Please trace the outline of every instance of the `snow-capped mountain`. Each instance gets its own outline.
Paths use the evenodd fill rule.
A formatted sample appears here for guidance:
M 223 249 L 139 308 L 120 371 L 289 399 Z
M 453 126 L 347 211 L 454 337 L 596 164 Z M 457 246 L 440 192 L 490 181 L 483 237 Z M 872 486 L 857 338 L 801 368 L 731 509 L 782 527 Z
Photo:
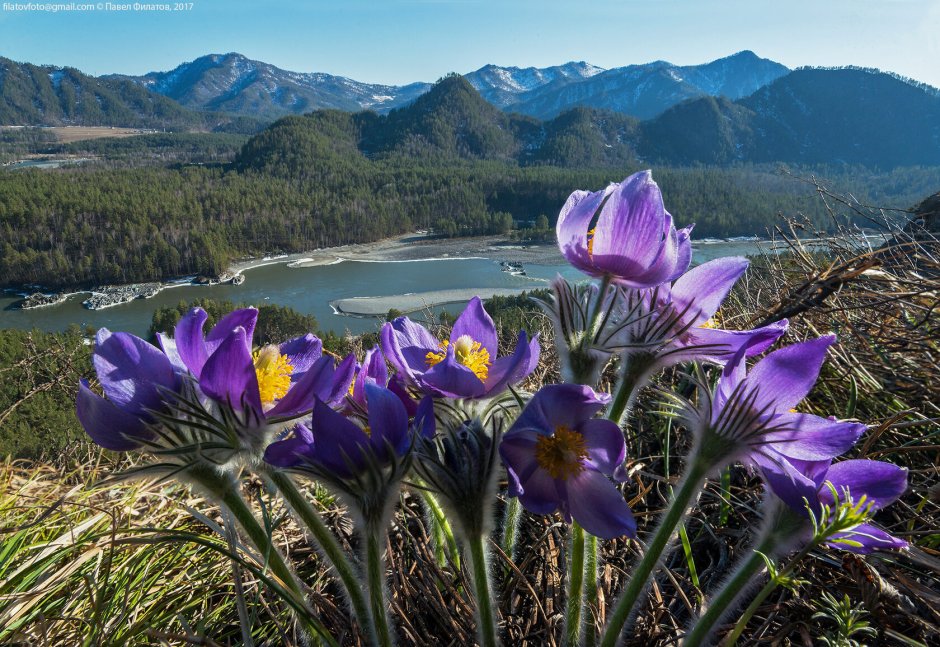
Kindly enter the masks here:
M 154 72 L 141 77 L 129 77 L 145 87 L 175 100 L 188 108 L 250 115 L 266 118 L 275 118 L 290 114 L 300 114 L 319 109 L 330 108 L 351 111 L 367 109 L 386 111 L 398 105 L 409 102 L 429 90 L 430 84 L 419 83 L 403 86 L 393 86 L 363 83 L 344 77 L 321 73 L 303 73 L 284 70 L 263 62 L 251 60 L 237 53 L 206 55 L 167 72 Z
M 487 65 L 464 76 L 487 101 L 502 109 L 547 119 L 577 106 L 612 110 L 641 118 L 652 117 L 687 99 L 699 96 L 725 96 L 736 99 L 746 96 L 788 72 L 787 67 L 745 51 L 710 63 L 694 66 L 679 66 L 662 61 L 607 70 L 582 61 L 544 68 L 524 68 Z M 291 72 L 235 53 L 207 55 L 167 72 L 154 72 L 141 77 L 127 77 L 156 92 L 174 99 L 189 108 L 248 115 L 270 119 L 289 114 L 300 114 L 324 107 L 349 111 L 372 110 L 382 113 L 409 104 L 431 87 L 429 83 L 417 83 L 401 86 L 362 83 L 348 78 L 329 74 Z
M 521 94 L 504 108 L 541 118 L 550 118 L 576 106 L 583 106 L 611 110 L 644 119 L 658 115 L 667 109 L 688 99 L 700 96 L 724 96 L 734 100 L 745 97 L 789 72 L 788 68 L 778 63 L 759 57 L 751 51 L 743 51 L 731 56 L 697 66 L 679 66 L 663 61 L 611 69 L 593 75 L 577 83 L 547 84 Z

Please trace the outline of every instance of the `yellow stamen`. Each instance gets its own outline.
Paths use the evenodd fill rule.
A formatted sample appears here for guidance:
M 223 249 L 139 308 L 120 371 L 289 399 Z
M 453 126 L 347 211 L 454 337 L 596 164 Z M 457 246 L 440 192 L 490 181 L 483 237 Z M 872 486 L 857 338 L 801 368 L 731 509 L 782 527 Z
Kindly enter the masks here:
M 294 369 L 287 357 L 279 353 L 278 347 L 271 345 L 267 345 L 253 353 L 253 361 L 255 368 L 262 404 L 270 404 L 285 396 L 291 385 L 291 375 Z
M 713 329 L 718 328 L 718 323 L 714 318 L 710 318 L 700 326 L 700 328 L 709 329 Z
M 547 471 L 552 478 L 566 480 L 581 473 L 584 468 L 583 460 L 588 454 L 585 440 L 583 435 L 564 426 L 558 426 L 553 436 L 539 436 L 536 442 L 535 456 L 537 464 L 543 469 Z
M 457 362 L 467 367 L 482 381 L 486 380 L 491 362 L 489 352 L 482 346 L 481 342 L 475 341 L 468 335 L 463 335 L 457 339 L 454 345 L 454 356 Z M 439 350 L 427 353 L 426 360 L 429 368 L 439 363 L 445 359 L 450 342 L 446 340 L 441 343 Z
M 593 247 L 594 239 L 596 228 L 591 228 L 587 233 L 587 250 L 589 255 L 593 255 Z

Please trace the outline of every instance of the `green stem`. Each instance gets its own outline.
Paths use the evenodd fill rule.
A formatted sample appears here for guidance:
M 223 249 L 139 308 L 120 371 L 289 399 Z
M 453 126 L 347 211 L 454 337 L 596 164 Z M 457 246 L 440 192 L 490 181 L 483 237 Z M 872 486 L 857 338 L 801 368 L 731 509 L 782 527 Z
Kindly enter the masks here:
M 768 581 L 746 609 L 735 625 L 734 629 L 726 638 L 723 645 L 728 646 L 734 645 L 741 636 L 750 620 L 764 601 L 779 585 L 780 581 L 791 573 L 797 563 L 809 554 L 817 544 L 811 543 L 805 547 L 773 578 Z
M 374 627 L 361 586 L 361 575 L 341 547 L 335 536 L 327 527 L 321 517 L 287 474 L 276 470 L 270 470 L 267 474 L 291 508 L 307 528 L 323 555 L 338 575 L 349 599 L 360 625 L 373 642 L 376 640 Z
M 761 553 L 765 554 L 772 546 L 772 541 L 765 539 L 756 549 L 752 550 L 749 556 L 739 564 L 732 575 L 711 599 L 708 608 L 696 621 L 691 630 L 684 639 L 684 644 L 692 646 L 701 644 L 706 640 L 721 617 L 736 607 L 735 602 L 753 580 L 754 576 L 766 565 Z
M 584 557 L 585 541 L 583 528 L 576 521 L 572 521 L 570 528 L 572 533 L 571 540 L 570 559 L 568 570 L 569 583 L 567 601 L 565 636 L 565 644 L 569 647 L 574 647 L 580 644 L 583 603 Z
M 187 476 L 205 490 L 230 512 L 251 542 L 261 555 L 264 563 L 294 597 L 301 607 L 308 610 L 300 620 L 315 634 L 320 635 L 329 645 L 338 645 L 334 639 L 307 607 L 305 594 L 292 570 L 274 544 L 270 534 L 258 521 L 251 509 L 238 492 L 237 483 L 233 477 L 218 472 L 213 467 L 198 465 L 194 465 L 186 471 Z
M 596 336 L 598 331 L 596 330 L 598 322 L 602 313 L 606 294 L 609 288 L 611 281 L 611 276 L 605 274 L 601 280 L 594 309 L 588 322 L 588 327 L 586 331 L 585 339 L 588 346 L 592 345 Z
M 614 647 L 628 620 L 634 611 L 640 596 L 646 588 L 652 574 L 675 529 L 684 517 L 691 503 L 695 499 L 710 468 L 709 462 L 696 457 L 690 466 L 681 486 L 674 494 L 670 505 L 654 534 L 642 559 L 635 569 L 611 616 L 601 642 L 601 647 Z
M 498 646 L 497 633 L 497 624 L 494 612 L 489 572 L 484 545 L 484 535 L 478 535 L 468 539 L 470 551 L 470 565 L 473 575 L 472 580 L 476 602 L 478 639 L 481 647 L 494 647 Z
M 515 552 L 518 533 L 518 529 L 522 515 L 522 507 L 518 497 L 510 497 L 506 504 L 504 520 L 502 532 L 501 545 L 503 551 L 511 560 L 515 559 Z
M 385 569 L 382 551 L 382 538 L 384 534 L 380 528 L 368 528 L 366 532 L 366 558 L 369 599 L 376 636 L 376 644 L 382 647 L 390 647 L 394 644 L 388 619 L 388 608 L 385 592 Z
M 597 642 L 597 620 L 599 616 L 597 580 L 598 570 L 598 541 L 597 537 L 588 533 L 586 539 L 584 570 L 585 607 L 588 614 L 583 644 L 587 647 L 594 647 Z
M 460 570 L 460 555 L 455 536 L 444 512 L 439 503 L 431 492 L 422 490 L 421 495 L 431 514 L 432 531 L 439 546 L 437 553 L 438 558 L 441 559 L 441 566 L 447 566 L 443 561 L 442 551 L 446 546 L 446 553 L 455 569 Z
M 608 411 L 608 419 L 620 425 L 624 416 L 629 411 L 639 392 L 646 383 L 649 364 L 649 360 L 645 354 L 636 354 L 632 355 L 624 355 L 623 360 L 625 364 L 613 401 Z

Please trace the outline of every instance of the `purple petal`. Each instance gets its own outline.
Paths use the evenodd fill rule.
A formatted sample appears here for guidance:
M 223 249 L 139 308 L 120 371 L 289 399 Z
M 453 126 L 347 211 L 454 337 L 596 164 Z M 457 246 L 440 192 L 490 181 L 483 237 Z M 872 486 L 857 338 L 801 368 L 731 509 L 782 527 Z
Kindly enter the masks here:
M 850 450 L 865 431 L 867 427 L 861 423 L 837 421 L 809 414 L 785 413 L 773 418 L 770 423 L 775 426 L 784 426 L 783 430 L 763 434 L 760 439 L 762 450 L 775 452 L 790 458 L 807 461 L 829 460 Z
M 207 354 L 211 355 L 231 334 L 238 327 L 244 328 L 246 345 L 250 352 L 252 345 L 253 334 L 258 316 L 258 310 L 254 308 L 246 308 L 233 311 L 220 319 L 205 338 Z
M 426 356 L 429 352 L 437 352 L 440 348 L 440 341 L 433 337 L 426 329 L 403 316 L 383 326 L 381 333 L 382 351 L 385 356 L 398 373 L 413 383 L 417 383 L 417 377 L 424 373 L 428 368 Z
M 590 469 L 585 469 L 579 474 L 573 477 L 566 482 L 568 496 L 567 503 L 571 516 L 588 532 L 597 537 L 608 539 L 624 536 L 636 537 L 636 522 L 622 494 L 606 476 Z
M 343 359 L 335 369 L 331 379 L 325 382 L 318 382 L 314 388 L 315 392 L 319 398 L 332 407 L 338 407 L 348 393 L 348 388 L 354 377 L 356 366 L 356 359 L 354 354 L 350 353 L 347 357 Z
M 578 430 L 584 438 L 588 453 L 587 464 L 602 474 L 609 476 L 615 476 L 619 480 L 624 480 L 623 465 L 626 454 L 626 448 L 623 433 L 618 425 L 610 420 L 602 419 L 591 419 L 581 424 Z
M 486 381 L 485 395 L 491 395 L 502 392 L 509 385 L 517 383 L 524 379 L 537 367 L 540 354 L 540 348 L 537 335 L 528 341 L 525 331 L 520 331 L 516 347 L 512 355 L 495 360 L 489 370 Z
M 492 319 L 485 310 L 479 297 L 473 297 L 469 302 L 466 308 L 456 320 L 451 333 L 450 340 L 451 344 L 464 335 L 469 336 L 473 341 L 480 342 L 482 347 L 488 352 L 491 360 L 497 357 L 498 345 L 495 325 Z
M 751 460 L 760 468 L 764 480 L 770 490 L 789 507 L 802 514 L 806 514 L 806 503 L 810 504 L 814 510 L 818 508 L 817 491 L 817 483 L 784 458 L 778 455 L 754 455 Z
M 361 468 L 365 463 L 364 452 L 371 452 L 369 438 L 364 431 L 319 400 L 313 409 L 312 422 L 314 437 L 314 460 L 344 478 L 352 476 L 354 470 Z
M 418 405 L 414 415 L 414 426 L 421 437 L 428 439 L 433 439 L 436 434 L 436 420 L 434 410 L 434 398 L 430 395 L 426 395 Z M 388 390 L 393 393 L 400 399 L 401 395 L 390 389 Z
M 539 467 L 536 460 L 535 450 L 540 432 L 532 429 L 523 429 L 511 434 L 504 435 L 500 443 L 499 451 L 509 477 L 509 492 L 511 496 L 519 496 L 524 490 L 523 483 L 530 478 Z
M 182 317 L 175 327 L 174 338 L 180 357 L 191 373 L 198 379 L 201 374 L 202 369 L 208 357 L 204 339 L 203 329 L 208 316 L 205 310 L 201 308 L 194 308 Z
M 592 418 L 610 400 L 587 386 L 572 384 L 551 384 L 542 387 L 531 399 L 506 435 L 508 437 L 520 430 L 531 429 L 550 435 L 560 426 L 575 430 L 584 422 Z
M 556 226 L 556 234 L 559 247 L 562 253 L 571 264 L 580 270 L 590 274 L 597 273 L 587 249 L 587 233 L 594 216 L 606 196 L 614 189 L 612 185 L 606 189 L 592 193 L 584 191 L 576 191 L 571 194 L 559 213 Z
M 201 388 L 206 395 L 237 410 L 245 406 L 259 418 L 263 416 L 263 411 L 255 369 L 247 342 L 247 335 L 244 328 L 237 327 L 223 340 L 205 363 L 199 382 Z
M 304 374 L 300 380 L 292 384 L 286 395 L 277 402 L 267 413 L 267 418 L 283 417 L 290 418 L 312 410 L 317 399 L 330 393 L 333 385 L 335 374 L 333 357 L 328 356 L 321 356 Z
M 837 534 L 836 537 L 848 540 L 852 542 L 857 542 L 861 546 L 854 546 L 850 544 L 835 542 L 828 544 L 832 547 L 860 554 L 868 554 L 878 550 L 904 549 L 909 547 L 908 542 L 893 536 L 881 529 L 871 524 L 861 524 L 850 531 Z
M 86 380 L 81 379 L 76 402 L 76 414 L 84 429 L 97 445 L 115 451 L 129 451 L 138 448 L 139 444 L 133 438 L 146 439 L 152 435 L 141 418 L 126 411 L 91 391 Z
M 403 381 L 397 374 L 389 379 L 388 384 L 389 390 L 396 394 L 402 402 L 410 416 L 417 415 L 418 407 L 405 385 Z
M 729 361 L 742 350 L 745 357 L 753 356 L 761 353 L 771 346 L 776 340 L 786 332 L 787 324 L 785 320 L 765 327 L 747 331 L 732 331 L 719 329 L 699 328 L 690 329 L 681 339 L 677 339 L 667 357 L 663 358 L 668 365 L 695 360 L 723 364 Z
M 758 410 L 768 406 L 771 411 L 783 412 L 793 408 L 809 393 L 817 379 L 828 348 L 837 341 L 835 335 L 827 335 L 818 338 L 782 348 L 770 353 L 754 366 L 747 377 L 749 389 L 757 389 L 757 396 L 754 405 Z
M 289 438 L 269 444 L 264 454 L 264 461 L 274 466 L 283 468 L 295 466 L 303 462 L 303 457 L 312 455 L 314 446 L 314 437 L 309 428 L 302 424 L 298 424 L 294 429 L 294 433 Z
M 485 391 L 484 383 L 467 367 L 457 362 L 454 356 L 454 346 L 450 345 L 448 349 L 444 360 L 438 363 L 421 376 L 420 385 L 442 397 L 461 398 L 476 398 L 484 395 Z
M 128 333 L 110 333 L 105 327 L 97 332 L 93 363 L 106 396 L 117 406 L 133 414 L 140 414 L 146 410 L 159 408 L 163 401 L 159 388 L 177 390 L 178 378 L 168 358 L 159 350 L 142 339 Z
M 398 397 L 387 389 L 373 384 L 366 384 L 365 389 L 369 407 L 368 417 L 371 434 L 370 438 L 373 449 L 377 456 L 383 456 L 386 451 L 386 445 L 390 444 L 396 453 L 400 455 L 404 453 L 410 445 L 409 424 L 407 412 Z
M 692 254 L 691 233 L 695 225 L 693 224 L 677 231 L 678 249 L 676 263 L 674 272 L 667 280 L 670 282 L 674 281 L 687 271 L 691 263 Z
M 858 502 L 862 495 L 866 495 L 868 501 L 873 503 L 875 509 L 880 509 L 896 501 L 907 490 L 907 470 L 891 463 L 861 459 L 841 461 L 832 465 L 825 476 L 826 480 L 832 484 L 841 497 L 847 488 L 853 501 Z M 830 505 L 834 503 L 831 491 L 826 487 L 821 487 L 819 494 L 820 501 Z
M 293 382 L 298 382 L 322 355 L 322 341 L 311 333 L 280 344 L 279 353 L 287 358 L 293 368 L 291 378 Z
M 728 257 L 717 259 L 701 264 L 682 275 L 671 288 L 671 293 L 676 310 L 688 312 L 682 319 L 687 323 L 698 326 L 710 319 L 717 311 L 737 280 L 743 275 L 750 262 L 744 257 Z
M 363 363 L 356 375 L 353 385 L 352 397 L 354 401 L 364 406 L 366 405 L 365 384 L 377 384 L 384 387 L 388 382 L 388 372 L 385 360 L 378 346 L 375 346 L 366 353 Z
M 181 357 L 174 339 L 158 331 L 157 335 L 158 343 L 172 366 L 179 373 L 188 373 L 189 369 Z
M 562 502 L 558 487 L 558 481 L 554 480 L 544 469 L 536 469 L 523 482 L 523 490 L 518 497 L 524 508 L 535 514 L 549 514 L 560 508 Z
M 603 257 L 615 258 L 622 257 L 629 258 L 639 266 L 645 268 L 652 264 L 659 254 L 663 243 L 663 224 L 665 213 L 661 192 L 653 179 L 650 171 L 641 171 L 630 176 L 615 187 L 602 209 L 598 219 L 592 247 L 595 261 Z

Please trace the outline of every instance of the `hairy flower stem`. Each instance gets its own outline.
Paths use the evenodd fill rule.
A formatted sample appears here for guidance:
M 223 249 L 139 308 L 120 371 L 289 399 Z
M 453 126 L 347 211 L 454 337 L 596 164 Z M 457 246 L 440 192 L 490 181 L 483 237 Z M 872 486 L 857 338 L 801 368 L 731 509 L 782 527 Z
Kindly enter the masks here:
M 308 611 L 299 619 L 313 635 L 319 635 L 328 645 L 337 645 L 335 640 L 309 609 L 303 589 L 290 567 L 276 547 L 268 530 L 259 523 L 252 510 L 240 495 L 235 479 L 231 475 L 219 473 L 214 467 L 199 465 L 195 465 L 186 470 L 186 476 L 211 496 L 216 502 L 225 507 L 260 554 L 265 564 L 282 583 L 285 589 L 294 597 L 300 608 Z
M 522 505 L 517 497 L 510 497 L 506 504 L 501 541 L 501 547 L 504 553 L 511 559 L 515 559 L 515 555 L 518 533 L 518 529 L 522 516 Z
M 268 476 L 294 512 L 310 533 L 323 555 L 338 575 L 348 597 L 356 617 L 365 634 L 373 642 L 377 641 L 373 622 L 361 586 L 361 576 L 358 570 L 351 562 L 334 535 L 327 527 L 318 513 L 288 475 L 280 471 L 273 469 L 267 472 Z
M 748 587 L 754 583 L 754 578 L 766 565 L 761 553 L 766 554 L 773 550 L 775 538 L 771 536 L 765 538 L 755 549 L 751 550 L 750 555 L 739 563 L 732 575 L 721 587 L 710 600 L 707 609 L 696 621 L 691 630 L 686 634 L 683 643 L 691 646 L 703 644 L 711 633 L 716 623 L 726 614 L 737 607 L 735 603 Z
M 435 552 L 441 566 L 446 566 L 446 560 L 449 560 L 456 570 L 460 568 L 460 555 L 455 536 L 452 528 L 443 509 L 433 493 L 422 490 L 421 495 L 427 507 L 430 516 L 429 520 L 436 546 Z
M 597 621 L 599 616 L 597 583 L 598 565 L 598 541 L 597 537 L 588 533 L 586 537 L 585 550 L 584 573 L 585 607 L 589 616 L 585 619 L 585 632 L 583 642 L 584 647 L 594 647 L 597 642 Z
M 630 410 L 640 390 L 646 385 L 651 358 L 644 354 L 635 354 L 623 356 L 624 367 L 615 394 L 614 399 L 608 411 L 608 418 L 614 422 L 621 424 L 624 417 Z
M 473 592 L 476 599 L 477 625 L 478 640 L 481 647 L 494 647 L 498 646 L 497 631 L 497 623 L 494 611 L 492 593 L 487 559 L 484 546 L 485 536 L 481 534 L 472 537 L 468 537 L 470 565 L 472 573 Z
M 571 544 L 568 574 L 569 583 L 567 601 L 565 633 L 565 644 L 569 647 L 574 647 L 580 645 L 584 599 L 583 595 L 585 534 L 582 527 L 574 520 L 571 524 Z
M 388 618 L 388 604 L 386 598 L 385 566 L 382 547 L 384 532 L 382 526 L 369 524 L 366 533 L 365 560 L 367 567 L 368 594 L 376 636 L 376 644 L 382 647 L 393 647 L 394 643 Z
M 612 613 L 601 642 L 601 647 L 614 647 L 632 615 L 638 611 L 637 604 L 642 593 L 646 590 L 651 576 L 672 536 L 675 529 L 683 519 L 690 505 L 698 495 L 705 477 L 712 468 L 712 463 L 693 454 L 694 458 L 679 489 L 675 492 L 671 503 L 655 532 L 642 559 L 635 569 Z

